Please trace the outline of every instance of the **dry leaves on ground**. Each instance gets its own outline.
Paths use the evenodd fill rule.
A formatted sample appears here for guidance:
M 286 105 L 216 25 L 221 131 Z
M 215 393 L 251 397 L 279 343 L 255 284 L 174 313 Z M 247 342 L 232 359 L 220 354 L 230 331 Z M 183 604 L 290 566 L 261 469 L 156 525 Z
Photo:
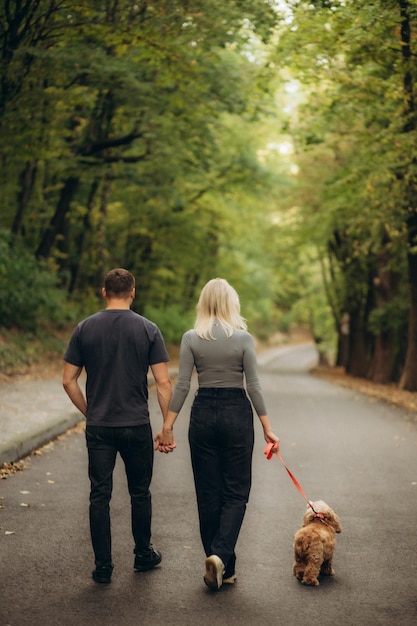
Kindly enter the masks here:
M 344 387 L 367 395 L 372 398 L 382 400 L 392 405 L 405 408 L 412 412 L 416 413 L 415 418 L 417 422 L 417 393 L 401 390 L 394 383 L 385 385 L 374 383 L 365 379 L 355 377 L 345 373 L 344 369 L 336 367 L 335 368 L 318 366 L 312 373 L 317 376 L 338 384 Z
M 30 455 L 19 461 L 11 463 L 4 463 L 0 468 L 0 479 L 5 479 L 16 473 L 30 468 L 30 458 L 32 455 L 36 456 L 40 456 L 52 449 L 57 441 L 63 441 L 73 434 L 85 432 L 85 423 L 83 420 L 77 424 L 66 431 L 55 439 L 49 442 L 43 446 L 33 451 Z
M 26 470 L 29 466 L 26 459 L 12 463 L 4 463 L 0 468 L 0 479 L 6 479 L 11 475 L 15 474 L 20 471 Z

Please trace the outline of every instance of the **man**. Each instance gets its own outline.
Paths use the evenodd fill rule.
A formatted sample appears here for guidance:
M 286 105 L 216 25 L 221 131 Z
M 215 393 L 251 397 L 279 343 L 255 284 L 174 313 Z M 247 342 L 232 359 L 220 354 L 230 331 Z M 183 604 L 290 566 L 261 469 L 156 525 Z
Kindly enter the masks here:
M 159 405 L 165 418 L 172 392 L 167 363 L 169 358 L 162 335 L 156 325 L 130 309 L 135 293 L 135 280 L 133 275 L 125 269 L 113 269 L 106 276 L 102 292 L 107 304 L 106 308 L 80 322 L 74 331 L 64 356 L 63 386 L 70 399 L 86 418 L 86 439 L 88 451 L 88 467 L 90 482 L 90 530 L 95 559 L 95 569 L 91 575 L 96 583 L 110 583 L 113 569 L 111 546 L 110 507 L 113 472 L 118 451 L 124 461 L 131 502 L 131 518 L 134 543 L 134 569 L 138 572 L 148 571 L 161 562 L 161 554 L 151 545 L 151 495 L 149 489 L 152 475 L 154 454 L 152 434 L 149 416 L 147 375 L 149 366 L 155 379 Z M 86 371 L 86 397 L 77 381 L 84 367 Z

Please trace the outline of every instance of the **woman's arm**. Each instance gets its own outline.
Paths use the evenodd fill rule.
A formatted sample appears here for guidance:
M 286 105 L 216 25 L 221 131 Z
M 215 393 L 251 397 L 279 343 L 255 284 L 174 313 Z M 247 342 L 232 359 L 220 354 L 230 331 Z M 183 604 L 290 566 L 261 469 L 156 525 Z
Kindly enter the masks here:
M 263 428 L 265 441 L 268 443 L 275 443 L 279 444 L 279 439 L 272 430 L 266 408 L 259 380 L 257 369 L 257 361 L 255 347 L 253 339 L 250 334 L 248 338 L 248 343 L 244 351 L 243 363 L 246 382 L 247 391 L 250 398 L 261 423 Z
M 155 450 L 165 453 L 172 452 L 176 446 L 173 430 L 174 423 L 179 413 L 188 394 L 190 387 L 191 376 L 194 368 L 194 358 L 191 350 L 189 333 L 185 333 L 182 338 L 179 357 L 179 371 L 174 393 L 169 404 L 168 411 L 163 415 L 164 419 L 161 431 L 157 433 L 154 439 L 155 443 Z

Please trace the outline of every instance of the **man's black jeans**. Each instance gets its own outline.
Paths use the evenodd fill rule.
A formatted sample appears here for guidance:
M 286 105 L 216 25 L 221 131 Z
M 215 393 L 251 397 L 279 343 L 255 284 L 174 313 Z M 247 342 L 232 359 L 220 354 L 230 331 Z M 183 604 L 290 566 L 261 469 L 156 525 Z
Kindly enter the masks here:
M 133 427 L 110 427 L 86 426 L 86 439 L 88 451 L 90 485 L 90 528 L 96 566 L 109 566 L 112 561 L 111 542 L 110 505 L 113 483 L 113 473 L 118 451 L 124 462 L 131 502 L 131 515 L 132 531 L 135 544 L 135 553 L 147 552 L 151 537 L 151 496 L 149 488 L 152 476 L 154 452 L 151 426 L 147 424 Z
M 252 469 L 252 456 L 254 441 L 253 416 L 252 408 L 244 390 L 239 388 L 200 388 L 194 400 L 191 412 L 189 431 L 189 439 L 199 515 L 201 540 L 207 556 L 214 554 L 220 557 L 226 567 L 225 578 L 234 574 L 235 558 L 235 547 L 244 517 L 251 487 Z

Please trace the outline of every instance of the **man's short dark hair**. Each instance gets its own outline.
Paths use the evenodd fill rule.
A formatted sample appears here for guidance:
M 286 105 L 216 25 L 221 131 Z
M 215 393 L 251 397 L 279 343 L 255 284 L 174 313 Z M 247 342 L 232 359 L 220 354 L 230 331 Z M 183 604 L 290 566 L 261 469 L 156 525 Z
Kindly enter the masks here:
M 135 286 L 135 279 L 132 273 L 125 269 L 121 268 L 117 268 L 108 272 L 105 278 L 104 285 L 107 296 L 114 297 L 128 297 Z

